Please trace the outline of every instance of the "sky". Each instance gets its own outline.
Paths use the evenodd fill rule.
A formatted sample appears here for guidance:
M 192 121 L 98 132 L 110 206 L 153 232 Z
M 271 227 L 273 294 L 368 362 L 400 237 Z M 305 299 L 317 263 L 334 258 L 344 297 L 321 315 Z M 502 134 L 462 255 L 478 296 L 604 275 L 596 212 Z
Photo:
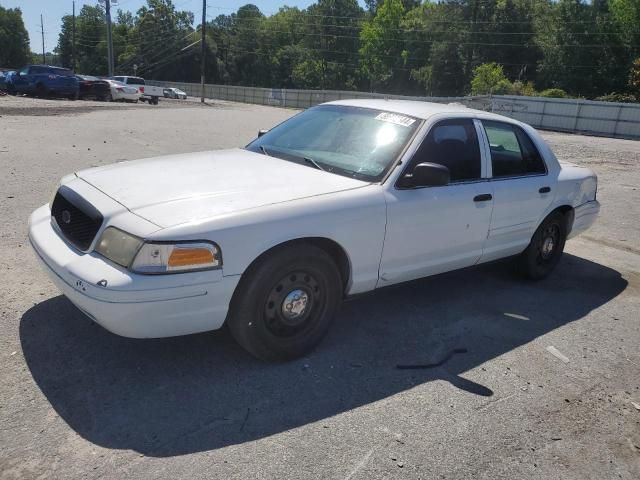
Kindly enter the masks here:
M 40 15 L 43 15 L 45 50 L 48 52 L 53 50 L 57 44 L 62 16 L 72 13 L 72 0 L 0 0 L 0 6 L 7 8 L 19 7 L 22 11 L 24 23 L 29 35 L 32 51 L 41 52 L 42 46 L 40 19 Z M 236 11 L 240 6 L 250 3 L 257 5 L 264 14 L 273 14 L 282 6 L 286 5 L 304 8 L 313 3 L 315 0 L 207 0 L 207 14 L 214 17 L 220 14 L 229 14 Z M 196 24 L 200 22 L 202 11 L 202 0 L 172 0 L 178 10 L 189 10 L 194 12 Z M 146 0 L 119 0 L 119 6 L 114 7 L 114 17 L 116 9 L 129 10 L 135 13 L 141 6 L 146 4 Z M 76 0 L 76 14 L 84 4 L 96 5 L 98 0 L 89 1 L 81 0 Z

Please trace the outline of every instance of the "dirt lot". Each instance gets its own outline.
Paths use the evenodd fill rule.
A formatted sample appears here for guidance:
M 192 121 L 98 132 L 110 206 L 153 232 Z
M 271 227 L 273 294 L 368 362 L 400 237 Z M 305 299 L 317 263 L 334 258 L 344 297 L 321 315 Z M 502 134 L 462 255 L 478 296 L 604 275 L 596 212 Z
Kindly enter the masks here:
M 194 102 L 163 101 L 158 107 L 0 97 L 0 379 L 0 478 L 277 478 L 370 479 L 375 478 L 640 479 L 640 142 L 544 133 L 560 158 L 591 166 L 600 177 L 598 196 L 603 205 L 600 222 L 585 235 L 568 243 L 567 253 L 554 276 L 540 283 L 529 283 L 514 277 L 508 264 L 495 264 L 418 281 L 345 303 L 331 333 L 318 350 L 306 358 L 282 366 L 259 363 L 244 353 L 224 331 L 172 339 L 139 341 L 120 338 L 93 324 L 56 291 L 38 267 L 25 235 L 29 212 L 48 201 L 60 176 L 80 168 L 143 157 L 243 145 L 256 134 L 291 115 L 291 110 L 218 102 L 203 107 Z M 397 371 L 396 363 L 435 363 L 454 348 L 467 349 L 437 368 L 415 371 Z

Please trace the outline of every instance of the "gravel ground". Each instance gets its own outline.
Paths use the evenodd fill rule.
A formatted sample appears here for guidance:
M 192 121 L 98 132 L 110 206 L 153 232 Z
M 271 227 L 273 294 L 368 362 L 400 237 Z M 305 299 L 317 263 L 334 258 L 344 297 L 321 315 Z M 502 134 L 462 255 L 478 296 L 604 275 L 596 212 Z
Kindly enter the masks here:
M 243 145 L 261 128 L 267 128 L 293 114 L 292 110 L 219 102 L 202 106 L 194 102 L 161 101 L 159 106 L 60 101 L 0 97 L 0 316 L 0 478 L 276 478 L 371 479 L 375 478 L 640 479 L 640 251 L 640 142 L 550 133 L 543 133 L 560 158 L 591 166 L 600 177 L 601 218 L 592 230 L 567 244 L 567 252 L 554 276 L 540 283 L 528 283 L 514 276 L 508 264 L 493 264 L 418 281 L 346 302 L 329 336 L 315 353 L 294 362 L 274 366 L 255 361 L 234 344 L 226 330 L 181 338 L 139 341 L 116 337 L 91 322 L 58 293 L 39 268 L 25 236 L 29 212 L 48 201 L 59 177 L 76 169 L 128 159 Z M 467 349 L 436 369 L 397 371 L 395 364 L 437 362 L 453 349 Z

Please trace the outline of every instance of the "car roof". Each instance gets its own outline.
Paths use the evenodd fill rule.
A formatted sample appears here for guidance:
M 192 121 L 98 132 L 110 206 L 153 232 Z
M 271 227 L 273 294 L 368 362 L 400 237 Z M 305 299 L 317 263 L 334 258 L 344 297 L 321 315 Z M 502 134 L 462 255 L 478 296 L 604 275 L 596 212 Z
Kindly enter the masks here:
M 425 120 L 434 115 L 439 114 L 454 114 L 458 113 L 471 114 L 476 113 L 485 117 L 495 117 L 496 120 L 505 120 L 505 117 L 480 110 L 472 109 L 460 104 L 454 103 L 445 104 L 414 100 L 362 99 L 352 99 L 348 100 L 341 100 L 324 103 L 324 105 L 340 105 L 374 109 L 397 113 Z

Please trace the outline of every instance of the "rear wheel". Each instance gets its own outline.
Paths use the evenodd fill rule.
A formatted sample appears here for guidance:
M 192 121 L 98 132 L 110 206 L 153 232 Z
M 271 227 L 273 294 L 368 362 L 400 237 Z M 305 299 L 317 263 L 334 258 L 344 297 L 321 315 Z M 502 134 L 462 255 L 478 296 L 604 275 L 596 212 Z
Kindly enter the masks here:
M 260 260 L 245 273 L 233 298 L 228 322 L 231 333 L 241 346 L 259 359 L 270 361 L 280 361 L 292 359 L 310 352 L 323 338 L 337 312 L 342 296 L 342 278 L 334 262 L 326 252 L 312 245 L 295 245 L 277 250 Z
M 529 245 L 519 257 L 519 266 L 522 273 L 530 279 L 537 280 L 544 278 L 552 272 L 560 260 L 562 255 L 566 240 L 567 228 L 565 216 L 560 212 L 552 212 L 542 223 L 535 232 Z

